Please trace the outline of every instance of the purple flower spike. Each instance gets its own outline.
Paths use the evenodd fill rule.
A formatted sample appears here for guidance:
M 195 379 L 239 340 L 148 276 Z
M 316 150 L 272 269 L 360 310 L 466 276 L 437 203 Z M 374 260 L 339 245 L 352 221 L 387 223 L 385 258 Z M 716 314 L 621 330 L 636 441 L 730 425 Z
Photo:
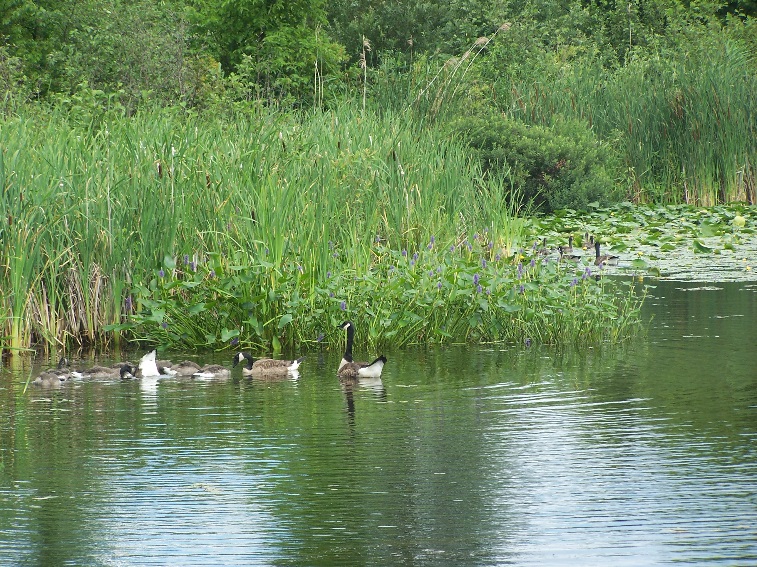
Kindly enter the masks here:
M 197 266 L 196 262 L 192 261 L 189 265 L 190 265 L 190 269 L 194 272 L 196 272 L 197 268 Z
M 216 276 L 216 274 L 214 270 L 211 270 L 209 274 L 209 275 L 211 278 L 215 278 Z
M 407 256 L 407 250 L 405 249 L 404 248 L 401 252 L 402 256 L 405 257 Z
M 578 283 L 578 282 L 577 278 L 574 278 L 571 283 L 571 287 L 575 287 Z
M 474 276 L 473 281 L 474 285 L 478 285 L 479 283 L 479 275 L 477 272 Z
M 332 274 L 331 271 L 327 271 L 326 277 L 329 278 L 331 278 Z
M 519 288 L 519 293 L 521 294 L 525 293 L 525 289 L 524 285 L 520 285 Z
M 532 343 L 531 339 L 530 338 L 526 338 L 525 341 L 525 345 L 526 347 L 530 347 Z
M 533 268 L 534 268 L 536 264 L 535 259 L 532 258 L 530 262 L 530 267 Z
M 417 261 L 418 257 L 418 253 L 416 253 L 418 252 L 414 253 L 412 259 L 415 261 Z
M 158 273 L 158 274 L 160 278 L 164 278 L 165 276 L 165 271 L 162 269 L 160 269 Z
M 411 267 L 415 265 L 415 260 L 413 259 L 411 259 L 409 263 Z
M 187 254 L 186 253 L 183 257 L 183 261 L 184 265 L 190 264 L 189 263 L 189 255 Z
M 487 262 L 485 258 L 482 258 L 481 262 L 482 264 L 482 268 L 485 269 L 486 269 L 487 266 Z
M 437 284 L 437 287 L 440 291 L 442 288 L 442 283 L 440 280 Z
M 166 322 L 162 322 L 161 325 L 161 326 L 163 329 L 167 329 L 168 328 L 168 324 Z
M 346 311 L 347 307 L 346 301 L 342 301 L 340 304 L 340 308 L 342 311 Z
M 264 250 L 264 255 L 266 255 L 266 257 L 269 253 L 269 249 L 266 247 Z
M 320 333 L 316 339 L 317 342 L 322 342 L 324 338 L 324 334 L 322 333 Z
M 125 309 L 127 312 L 131 310 L 133 301 L 131 296 L 127 296 L 125 300 L 124 305 Z
M 231 346 L 237 346 L 239 343 L 239 338 L 237 337 L 233 337 L 230 342 Z
M 334 292 L 330 292 L 329 295 L 330 298 L 334 298 L 335 296 Z
M 429 277 L 433 277 L 435 273 L 433 270 L 430 270 L 429 273 Z
M 481 285 L 478 285 L 477 288 L 477 293 L 482 293 L 483 290 Z
M 497 254 L 496 254 L 494 259 L 495 259 L 496 262 L 500 261 L 501 257 L 499 253 Z
M 450 252 L 454 252 L 455 251 L 455 247 L 456 246 L 452 245 L 450 247 Z

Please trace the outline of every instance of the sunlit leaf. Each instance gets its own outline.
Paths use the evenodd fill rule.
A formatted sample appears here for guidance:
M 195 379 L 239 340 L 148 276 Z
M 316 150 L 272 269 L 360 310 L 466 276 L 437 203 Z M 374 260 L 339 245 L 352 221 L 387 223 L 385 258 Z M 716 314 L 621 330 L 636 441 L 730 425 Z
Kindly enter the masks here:
M 240 331 L 237 329 L 228 330 L 230 329 L 223 328 L 221 332 L 221 341 L 225 343 L 229 341 L 234 337 L 240 336 Z
M 696 238 L 693 242 L 693 247 L 695 252 L 702 253 L 710 253 L 714 250 L 713 249 L 707 246 L 697 239 Z
M 293 314 L 287 313 L 281 317 L 277 325 L 279 330 L 280 330 L 291 322 L 293 318 Z
M 191 306 L 187 309 L 188 313 L 192 315 L 196 315 L 201 312 L 205 310 L 205 304 L 206 303 L 202 302 Z

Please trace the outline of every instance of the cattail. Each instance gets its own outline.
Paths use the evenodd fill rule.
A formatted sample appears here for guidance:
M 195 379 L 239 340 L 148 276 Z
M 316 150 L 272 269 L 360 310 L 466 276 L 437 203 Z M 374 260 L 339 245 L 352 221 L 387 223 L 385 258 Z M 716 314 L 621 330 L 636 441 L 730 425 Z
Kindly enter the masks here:
M 444 64 L 444 68 L 452 68 L 456 67 L 459 63 L 461 61 L 456 57 L 450 57 L 450 58 L 446 60 Z

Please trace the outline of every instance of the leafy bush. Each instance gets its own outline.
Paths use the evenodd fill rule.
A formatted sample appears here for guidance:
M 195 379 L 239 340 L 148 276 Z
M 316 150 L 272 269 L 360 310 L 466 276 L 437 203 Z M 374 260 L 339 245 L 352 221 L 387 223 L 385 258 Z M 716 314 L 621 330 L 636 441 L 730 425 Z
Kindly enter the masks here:
M 30 98 L 31 94 L 27 79 L 23 73 L 22 62 L 19 57 L 12 56 L 6 46 L 0 44 L 0 113 L 5 114 Z
M 579 121 L 569 120 L 556 121 L 551 127 L 532 126 L 492 113 L 487 116 L 475 116 L 460 118 L 451 123 L 451 133 L 467 142 L 481 162 L 483 170 L 490 175 L 508 175 L 527 201 L 539 208 L 550 210 L 565 208 L 584 209 L 591 203 L 607 204 L 617 199 L 615 180 L 617 157 L 608 145 L 600 142 L 589 128 Z

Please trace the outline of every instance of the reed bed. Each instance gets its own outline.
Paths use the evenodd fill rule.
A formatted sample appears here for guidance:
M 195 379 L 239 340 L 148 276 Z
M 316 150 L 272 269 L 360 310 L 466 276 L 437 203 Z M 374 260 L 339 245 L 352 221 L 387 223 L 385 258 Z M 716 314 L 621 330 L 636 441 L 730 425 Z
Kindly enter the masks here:
M 123 340 L 225 349 L 241 341 L 274 350 L 311 341 L 339 317 L 363 318 L 379 301 L 394 313 L 405 313 L 408 301 L 403 294 L 384 297 L 368 276 L 385 263 L 386 251 L 419 250 L 433 237 L 441 242 L 459 243 L 474 232 L 487 233 L 487 243 L 503 257 L 511 257 L 522 233 L 506 184 L 483 177 L 459 145 L 417 127 L 403 115 L 363 113 L 358 107 L 285 115 L 253 106 L 248 112 L 211 119 L 188 115 L 176 109 L 145 111 L 129 119 L 118 115 L 23 114 L 5 119 L 0 130 L 2 197 L 0 202 L 2 246 L 0 323 L 4 352 L 15 352 L 35 346 L 64 349 L 74 346 L 105 348 Z M 370 326 L 372 340 L 390 340 L 385 317 Z M 340 273 L 342 300 L 322 296 Z M 406 331 L 399 344 L 420 340 L 423 336 Z M 448 338 L 471 336 L 457 326 Z M 546 340 L 572 340 L 569 332 Z M 499 331 L 496 338 L 513 337 Z

